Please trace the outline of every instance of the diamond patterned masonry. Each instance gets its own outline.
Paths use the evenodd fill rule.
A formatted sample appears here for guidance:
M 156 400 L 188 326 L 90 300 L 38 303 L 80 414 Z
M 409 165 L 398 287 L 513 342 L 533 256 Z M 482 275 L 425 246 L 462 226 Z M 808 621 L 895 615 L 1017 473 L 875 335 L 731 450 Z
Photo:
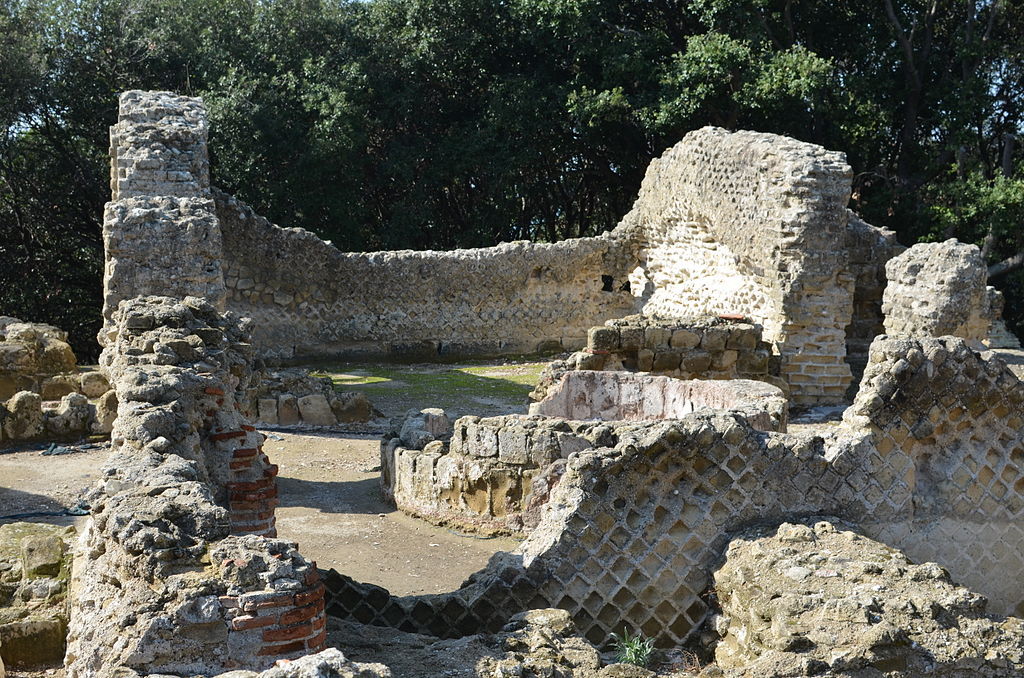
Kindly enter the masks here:
M 865 223 L 847 210 L 852 174 L 842 155 L 779 136 L 707 128 L 693 132 L 651 164 L 633 209 L 614 230 L 599 236 L 550 244 L 508 243 L 491 248 L 437 252 L 344 253 L 306 231 L 275 226 L 237 199 L 210 187 L 206 144 L 207 126 L 201 100 L 166 93 L 131 91 L 121 95 L 119 122 L 111 130 L 113 200 L 104 213 L 106 330 L 119 300 L 142 294 L 195 295 L 254 319 L 253 338 L 259 356 L 309 359 L 351 354 L 435 356 L 480 353 L 514 353 L 583 348 L 589 328 L 636 312 L 648 317 L 743 316 L 760 326 L 778 372 L 798 404 L 840 402 L 851 383 L 850 363 L 861 369 L 865 348 L 882 323 L 879 308 L 885 261 L 899 251 L 889 234 Z
M 674 421 L 636 423 L 617 427 L 614 444 L 583 449 L 570 456 L 536 527 L 517 552 L 495 556 L 489 566 L 452 594 L 403 598 L 335 576 L 327 578 L 329 614 L 450 637 L 472 628 L 497 629 L 515 609 L 554 606 L 570 611 L 583 636 L 598 644 L 626 625 L 667 644 L 683 642 L 704 620 L 709 610 L 704 596 L 730 533 L 751 523 L 780 523 L 789 516 L 827 513 L 858 525 L 865 534 L 905 551 L 912 560 L 942 562 L 954 579 L 989 597 L 996 613 L 1024 611 L 1024 597 L 1018 584 L 1024 569 L 1024 387 L 999 358 L 978 356 L 961 338 L 876 339 L 856 403 L 846 412 L 844 423 L 823 435 L 758 432 L 739 414 L 697 412 Z

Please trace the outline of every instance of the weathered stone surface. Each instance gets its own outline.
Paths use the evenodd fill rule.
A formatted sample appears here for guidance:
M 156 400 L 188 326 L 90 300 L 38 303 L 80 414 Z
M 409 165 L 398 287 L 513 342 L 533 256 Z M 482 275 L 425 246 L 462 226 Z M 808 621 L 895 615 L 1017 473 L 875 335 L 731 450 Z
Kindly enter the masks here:
M 998 619 L 987 616 L 985 598 L 953 583 L 944 569 L 934 563 L 914 564 L 902 553 L 852 531 L 834 519 L 819 519 L 746 532 L 730 541 L 724 565 L 714 574 L 714 586 L 722 615 L 711 622 L 723 635 L 715 647 L 715 659 L 728 676 L 877 675 L 928 676 L 1016 676 L 1024 674 L 1024 622 L 1018 618 Z
M 42 577 L 51 577 L 59 575 L 63 562 L 65 545 L 63 539 L 58 536 L 32 536 L 23 538 L 21 542 L 23 577 L 27 579 Z
M 375 410 L 367 397 L 360 393 L 346 392 L 337 394 L 337 398 L 331 401 L 331 408 L 338 422 L 345 423 L 367 422 L 380 414 Z
M 50 410 L 44 413 L 44 427 L 46 435 L 56 440 L 74 439 L 92 431 L 97 420 L 96 407 L 83 395 L 79 393 L 71 393 L 64 396 L 56 410 Z
M 887 285 L 884 292 L 882 309 L 885 316 L 885 333 L 895 336 L 937 336 L 952 335 L 967 339 L 977 346 L 987 337 L 990 321 L 989 301 L 986 288 L 987 268 L 978 248 L 952 239 L 941 243 L 924 243 L 915 245 L 886 264 Z
M 301 419 L 304 423 L 315 426 L 331 426 L 338 423 L 325 396 L 321 394 L 311 394 L 297 399 L 297 403 Z
M 68 546 L 75 536 L 74 529 L 39 523 L 16 522 L 0 525 L 0 659 L 10 668 L 24 668 L 57 663 L 63 658 L 68 615 L 68 581 L 71 557 Z
M 42 399 L 38 394 L 28 391 L 21 391 L 12 396 L 5 405 L 8 415 L 4 423 L 4 439 L 27 440 L 39 437 L 44 432 L 44 424 L 42 408 Z
M 278 397 L 278 423 L 283 426 L 297 425 L 300 421 L 300 414 L 296 397 L 291 394 L 283 394 Z
M 83 394 L 90 398 L 98 398 L 110 390 L 110 385 L 107 379 L 102 372 L 96 371 L 84 372 L 80 377 L 80 387 Z
M 334 426 L 339 423 L 365 423 L 380 415 L 362 394 L 348 392 L 340 393 L 336 391 L 330 378 L 325 376 L 314 376 L 307 369 L 290 368 L 263 371 L 259 385 L 252 395 L 252 403 L 247 406 L 258 416 L 257 421 L 270 425 Z M 276 405 L 272 410 L 269 402 L 260 405 L 260 401 L 278 400 L 284 396 L 293 396 L 300 402 L 296 402 L 298 420 L 293 420 L 287 412 L 283 419 Z M 303 403 L 311 414 L 308 418 L 303 411 Z M 322 400 L 326 402 L 326 411 Z
M 739 379 L 718 381 L 673 379 L 668 377 L 624 372 L 571 371 L 564 374 L 560 382 L 547 390 L 545 399 L 530 405 L 530 414 L 578 420 L 633 421 L 680 418 L 694 411 L 715 409 L 741 412 L 756 429 L 785 432 L 788 404 L 781 390 L 764 382 Z
M 240 403 L 256 387 L 245 321 L 220 313 L 204 299 L 151 297 L 123 301 L 111 318 L 112 329 L 100 360 L 114 385 L 119 405 L 112 437 L 113 453 L 100 483 L 87 498 L 93 511 L 75 570 L 75 597 L 68 638 L 67 675 L 72 678 L 95 678 L 136 673 L 214 674 L 229 666 L 266 669 L 277 659 L 294 659 L 324 648 L 323 589 L 314 566 L 299 555 L 294 544 L 276 540 L 274 509 L 277 503 L 276 469 L 261 452 L 262 436 L 240 415 Z
M 97 399 L 96 404 L 94 431 L 98 433 L 108 433 L 112 430 L 113 424 L 116 418 L 118 407 L 117 396 L 115 390 L 111 389 L 102 395 Z

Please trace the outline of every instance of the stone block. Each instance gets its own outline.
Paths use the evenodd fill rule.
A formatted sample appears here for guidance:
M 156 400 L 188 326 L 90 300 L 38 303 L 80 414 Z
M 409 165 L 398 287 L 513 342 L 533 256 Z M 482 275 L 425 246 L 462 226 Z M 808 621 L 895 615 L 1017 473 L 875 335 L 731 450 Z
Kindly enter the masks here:
M 331 408 L 338 422 L 350 423 L 355 422 L 366 422 L 373 418 L 374 411 L 370 402 L 363 393 L 343 393 L 331 402 Z
M 683 355 L 680 368 L 685 372 L 695 375 L 706 372 L 711 367 L 712 361 L 711 355 L 705 351 L 692 351 Z
M 64 542 L 59 536 L 29 536 L 21 540 L 21 555 L 24 578 L 28 579 L 42 577 L 51 577 L 56 576 L 60 573 L 64 552 Z
M 726 344 L 726 348 L 740 350 L 751 350 L 755 348 L 760 337 L 760 334 L 755 326 L 745 324 L 730 327 L 728 340 Z
M 588 340 L 587 344 L 590 349 L 595 350 L 612 351 L 618 349 L 620 344 L 619 329 L 612 327 L 599 326 L 590 328 L 588 335 Z
M 672 332 L 670 343 L 671 348 L 684 349 L 691 349 L 698 346 L 701 338 L 700 334 L 687 329 L 677 329 Z
M 65 625 L 63 621 L 55 619 L 28 619 L 4 624 L 0 624 L 0 657 L 9 668 L 29 668 L 62 663 L 65 652 Z
M 78 392 L 80 385 L 77 375 L 69 374 L 65 375 L 55 375 L 44 380 L 40 388 L 42 399 L 48 401 L 59 400 L 66 395 L 73 393 Z
M 624 327 L 620 329 L 620 345 L 623 350 L 637 350 L 643 347 L 644 343 L 644 332 L 643 328 L 633 327 Z
M 661 351 L 656 351 L 653 360 L 653 372 L 672 372 L 679 369 L 681 358 L 679 351 L 663 350 Z
M 302 421 L 306 424 L 316 426 L 334 426 L 337 422 L 326 397 L 322 394 L 310 394 L 297 399 L 297 404 Z
M 288 394 L 283 394 L 278 397 L 278 424 L 284 426 L 297 425 L 300 421 L 300 414 L 297 399 L 294 395 Z
M 669 347 L 672 334 L 671 330 L 667 328 L 654 326 L 649 326 L 644 329 L 644 347 L 655 351 Z
M 637 370 L 643 372 L 649 372 L 653 369 L 654 359 L 654 351 L 647 349 L 640 349 L 637 354 Z
M 275 398 L 262 398 L 257 400 L 257 417 L 258 421 L 268 425 L 279 425 L 278 410 L 278 400 Z
M 23 391 L 14 395 L 6 404 L 6 408 L 9 414 L 4 424 L 4 430 L 5 438 L 11 440 L 23 440 L 32 439 L 40 436 L 44 429 L 43 423 L 42 400 L 38 394 L 27 391 Z
M 507 463 L 521 465 L 529 462 L 528 447 L 528 439 L 526 431 L 520 428 L 501 428 L 498 433 L 498 460 Z
M 94 432 L 99 433 L 110 433 L 117 415 L 118 406 L 118 402 L 115 390 L 111 389 L 106 392 L 96 401 L 95 408 L 95 413 Z
M 90 398 L 98 398 L 110 390 L 110 385 L 107 379 L 103 373 L 98 371 L 84 372 L 80 377 L 80 388 L 82 393 Z
M 716 352 L 724 350 L 729 337 L 729 330 L 725 328 L 715 327 L 710 327 L 705 330 L 701 340 L 700 347 L 704 350 L 710 352 Z

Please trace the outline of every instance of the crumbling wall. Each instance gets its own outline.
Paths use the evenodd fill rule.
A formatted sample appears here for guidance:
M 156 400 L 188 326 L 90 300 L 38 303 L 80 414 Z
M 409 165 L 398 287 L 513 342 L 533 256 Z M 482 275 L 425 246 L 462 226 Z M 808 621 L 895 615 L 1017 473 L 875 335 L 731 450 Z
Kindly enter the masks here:
M 853 311 L 851 321 L 846 330 L 847 363 L 851 366 L 854 386 L 859 383 L 868 359 L 868 350 L 873 339 L 884 332 L 884 315 L 882 311 L 883 294 L 887 284 L 886 265 L 889 260 L 903 252 L 905 248 L 897 242 L 895 232 L 867 224 L 850 210 L 845 243 L 849 256 L 850 273 L 854 278 Z
M 682 642 L 704 619 L 709 608 L 704 596 L 731 533 L 746 526 L 826 513 L 858 525 L 865 534 L 906 552 L 912 560 L 940 562 L 956 580 L 989 597 L 997 614 L 1024 610 L 1024 600 L 1018 583 L 1024 572 L 1024 484 L 1021 461 L 1024 426 L 1024 387 L 998 358 L 982 359 L 961 338 L 875 339 L 861 389 L 842 426 L 823 430 L 823 435 L 764 433 L 736 413 L 695 413 L 674 421 L 630 424 L 617 428 L 614 446 L 583 449 L 570 456 L 535 529 L 515 553 L 498 556 L 460 590 L 448 595 L 396 598 L 337 577 L 328 579 L 329 609 L 340 616 L 363 615 L 363 621 L 456 636 L 466 627 L 497 628 L 512 610 L 553 605 L 570 611 L 584 636 L 598 644 L 626 625 L 668 644 Z
M 941 243 L 923 243 L 915 245 L 885 264 L 888 280 L 883 299 L 884 325 L 886 333 L 895 336 L 958 336 L 968 340 L 978 348 L 987 337 L 991 318 L 987 288 L 987 267 L 977 247 L 951 239 Z
M 781 136 L 708 127 L 692 132 L 650 164 L 635 205 L 619 227 L 632 233 L 640 245 L 643 277 L 650 282 L 642 312 L 667 317 L 730 314 L 743 314 L 764 327 L 764 337 L 781 355 L 781 375 L 792 386 L 795 403 L 841 402 L 852 377 L 846 361 L 845 331 L 852 318 L 853 277 L 845 244 L 852 173 L 842 154 Z
M 104 208 L 103 235 L 105 253 L 103 327 L 98 338 L 101 345 L 107 345 L 113 328 L 112 319 L 120 301 L 144 295 L 198 296 L 223 311 L 225 294 L 221 260 L 223 255 L 220 230 L 210 191 L 206 116 L 201 100 L 165 92 L 125 91 L 119 98 L 118 122 L 110 130 L 111 200 Z
M 149 673 L 213 674 L 229 668 L 264 669 L 279 658 L 292 658 L 320 650 L 326 642 L 323 593 L 315 566 L 302 558 L 291 543 L 275 540 L 276 469 L 262 452 L 262 436 L 246 423 L 238 405 L 252 387 L 252 350 L 244 324 L 199 298 L 148 297 L 123 301 L 111 318 L 112 326 L 101 360 L 113 380 L 120 404 L 112 435 L 113 452 L 100 483 L 87 498 L 93 510 L 74 569 L 72 589 L 73 601 L 66 664 L 69 677 L 112 676 L 123 668 Z
M 849 217 L 850 170 L 841 154 L 779 136 L 706 128 L 691 133 L 651 165 L 635 206 L 615 230 L 600 236 L 548 244 L 520 242 L 470 251 L 343 253 L 305 230 L 276 227 L 237 199 L 209 188 L 203 112 L 200 101 L 165 93 L 128 92 L 122 95 L 120 122 L 111 130 L 114 196 L 104 215 L 107 256 L 105 317 L 109 318 L 118 300 L 137 293 L 197 294 L 255 320 L 254 341 L 262 356 L 305 358 L 358 353 L 432 356 L 467 353 L 510 353 L 581 348 L 588 328 L 641 309 L 647 316 L 745 315 L 764 327 L 764 337 L 780 356 L 780 370 L 797 403 L 838 402 L 851 381 L 846 358 L 846 325 L 857 324 L 857 340 L 874 325 L 853 313 L 854 277 L 865 280 L 860 307 L 867 307 L 877 294 L 869 275 L 890 252 L 883 233 L 879 246 L 863 246 L 871 227 Z M 857 259 L 851 263 L 847 241 L 858 243 Z
M 254 338 L 262 353 L 282 357 L 305 357 L 355 353 L 433 356 L 466 353 L 528 353 L 543 349 L 576 349 L 583 345 L 588 327 L 633 310 L 633 297 L 624 289 L 631 255 L 629 242 L 613 235 L 548 244 L 519 242 L 472 250 L 344 253 L 305 230 L 276 227 L 236 199 L 216 192 L 217 209 L 224 240 L 224 261 L 229 309 L 257 320 Z
M 729 545 L 725 561 L 714 575 L 716 598 L 722 609 L 712 625 L 722 636 L 715 646 L 715 659 L 723 678 L 753 676 L 880 675 L 1007 678 L 1024 674 L 1024 623 L 1020 618 L 999 619 L 987 614 L 985 598 L 954 583 L 937 563 L 914 563 L 900 552 L 863 536 L 832 519 L 814 519 L 740 533 Z

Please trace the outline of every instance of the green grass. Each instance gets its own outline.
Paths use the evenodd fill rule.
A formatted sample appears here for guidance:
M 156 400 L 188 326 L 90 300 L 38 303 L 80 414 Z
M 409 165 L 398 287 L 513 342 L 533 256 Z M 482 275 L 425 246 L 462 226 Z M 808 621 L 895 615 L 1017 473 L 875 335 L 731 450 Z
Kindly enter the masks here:
M 336 365 L 318 366 L 315 374 L 330 377 L 337 390 L 361 392 L 366 395 L 377 408 L 389 416 L 396 416 L 411 408 L 439 407 L 461 414 L 475 414 L 488 415 L 525 410 L 529 392 L 533 389 L 546 362 L 541 362 L 504 364 L 484 363 L 445 365 L 441 364 L 388 364 L 346 363 Z

